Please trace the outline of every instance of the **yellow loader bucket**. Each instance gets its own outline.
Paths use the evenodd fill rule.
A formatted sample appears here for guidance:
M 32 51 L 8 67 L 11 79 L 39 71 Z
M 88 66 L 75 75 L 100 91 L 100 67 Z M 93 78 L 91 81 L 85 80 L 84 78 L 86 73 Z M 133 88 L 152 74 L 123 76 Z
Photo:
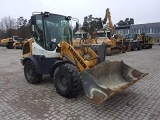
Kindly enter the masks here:
M 141 72 L 127 65 L 121 61 L 114 61 L 112 62 L 106 61 L 103 62 L 90 69 L 84 70 L 82 73 L 82 77 L 84 90 L 86 94 L 89 98 L 93 100 L 94 103 L 99 104 L 103 102 L 112 96 L 120 92 L 131 85 L 138 81 L 142 78 L 148 74 L 146 74 Z

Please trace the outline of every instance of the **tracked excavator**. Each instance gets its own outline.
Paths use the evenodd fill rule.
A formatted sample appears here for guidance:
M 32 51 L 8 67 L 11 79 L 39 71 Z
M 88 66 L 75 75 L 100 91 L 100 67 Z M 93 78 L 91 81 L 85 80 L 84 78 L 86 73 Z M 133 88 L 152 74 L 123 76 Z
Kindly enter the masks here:
M 127 34 L 125 40 L 125 42 L 130 42 L 131 47 L 131 51 L 140 50 L 142 49 L 142 38 L 141 40 L 142 35 L 138 34 Z
M 111 55 L 117 53 L 125 53 L 126 52 L 126 48 L 125 45 L 121 44 L 117 44 L 117 40 L 115 39 L 113 35 L 114 35 L 114 27 L 112 22 L 110 12 L 108 7 L 106 10 L 106 12 L 105 17 L 103 23 L 103 24 L 107 24 L 106 23 L 108 19 L 108 27 L 110 32 L 111 33 L 106 36 L 111 40 L 111 44 L 112 45 L 108 46 L 107 51 L 107 55 Z
M 127 34 L 125 38 L 123 38 L 123 41 L 119 39 L 120 40 L 116 43 L 120 44 L 119 43 L 121 44 L 122 41 L 123 43 L 126 47 L 126 48 L 130 48 L 131 51 L 140 50 L 143 48 L 152 48 L 153 43 L 153 39 L 150 37 L 145 35 L 145 33 L 141 33 L 143 34 Z M 116 35 L 117 41 L 118 39 L 118 37 L 122 35 Z
M 72 41 L 72 31 L 70 28 L 69 21 L 73 20 L 70 16 L 66 16 L 54 14 L 47 12 L 42 12 L 38 13 L 33 13 L 31 17 L 32 31 L 32 37 L 26 41 L 23 46 L 22 53 L 22 57 L 21 62 L 24 67 L 24 74 L 26 79 L 29 83 L 34 84 L 41 82 L 43 74 L 49 74 L 54 80 L 54 85 L 58 93 L 63 96 L 69 98 L 75 97 L 83 88 L 86 94 L 94 103 L 99 104 L 105 101 L 112 96 L 120 92 L 131 85 L 143 78 L 146 74 L 139 71 L 129 66 L 122 61 L 105 61 L 105 53 L 106 45 L 102 44 L 99 48 L 97 54 L 92 50 L 90 45 L 80 44 L 82 45 L 73 46 Z
M 105 43 L 107 45 L 106 50 L 106 55 L 110 55 L 118 53 L 122 53 L 126 52 L 126 49 L 124 44 L 117 44 L 117 42 L 115 38 L 113 37 L 114 33 L 114 27 L 112 22 L 110 12 L 108 7 L 106 10 L 105 17 L 102 24 L 106 26 L 105 27 L 100 29 L 96 29 L 98 28 L 94 29 L 91 33 L 93 34 L 90 36 L 95 36 L 95 38 L 88 38 L 87 41 L 88 44 L 100 44 Z
M 141 34 L 139 39 L 141 40 L 142 47 L 143 49 L 147 48 L 148 49 L 152 48 L 153 42 L 153 38 L 149 36 L 148 36 L 144 33 Z

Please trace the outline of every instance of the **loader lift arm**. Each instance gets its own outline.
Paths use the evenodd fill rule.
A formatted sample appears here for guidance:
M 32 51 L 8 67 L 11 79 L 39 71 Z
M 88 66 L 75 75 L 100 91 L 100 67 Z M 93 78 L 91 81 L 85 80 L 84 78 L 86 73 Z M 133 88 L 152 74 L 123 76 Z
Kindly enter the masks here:
M 89 48 L 82 45 L 80 45 L 76 47 L 75 48 L 66 42 L 64 41 L 63 40 L 60 44 L 61 52 L 61 58 L 65 57 L 67 59 L 77 66 L 80 72 L 81 72 L 85 69 L 87 69 L 91 68 L 95 66 L 98 60 L 98 56 L 94 51 Z M 85 54 L 88 54 L 90 58 L 89 58 L 85 60 L 83 57 Z M 79 52 L 81 51 L 82 54 L 80 55 L 77 50 L 79 49 L 80 50 Z

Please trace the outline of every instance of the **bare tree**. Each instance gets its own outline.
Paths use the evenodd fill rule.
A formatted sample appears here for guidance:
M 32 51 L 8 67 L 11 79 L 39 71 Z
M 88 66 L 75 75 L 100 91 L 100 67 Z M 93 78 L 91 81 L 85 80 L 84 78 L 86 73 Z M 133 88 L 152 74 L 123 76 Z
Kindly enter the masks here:
M 16 24 L 16 19 L 12 18 L 9 16 L 7 17 L 5 17 L 1 19 L 0 26 L 1 31 L 3 31 L 5 35 L 5 36 L 9 37 L 14 35 L 15 34 Z
M 0 38 L 4 38 L 8 37 L 17 36 L 24 38 L 29 38 L 31 37 L 30 32 L 31 34 L 31 29 L 30 20 L 25 19 L 22 17 L 20 17 L 16 19 L 12 18 L 9 16 L 7 17 L 5 17 L 1 19 L 0 24 Z
M 1 27 L 3 30 L 16 29 L 16 19 L 12 18 L 9 16 L 7 17 L 5 17 L 1 19 Z

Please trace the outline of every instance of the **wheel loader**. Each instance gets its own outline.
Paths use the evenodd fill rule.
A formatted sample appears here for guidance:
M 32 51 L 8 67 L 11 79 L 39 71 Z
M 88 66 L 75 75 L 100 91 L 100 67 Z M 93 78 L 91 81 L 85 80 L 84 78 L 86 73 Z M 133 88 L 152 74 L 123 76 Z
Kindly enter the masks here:
M 142 46 L 142 41 L 141 37 L 143 37 L 139 34 L 127 34 L 125 40 L 125 42 L 130 42 L 131 47 L 131 51 L 140 50 L 141 50 L 143 45 Z
M 12 41 L 12 38 L 6 38 L 1 40 L 1 45 L 6 46 L 9 41 Z
M 17 49 L 22 49 L 24 43 L 24 39 L 22 38 L 17 38 L 15 42 L 14 40 L 13 47 Z
M 141 41 L 142 47 L 143 49 L 147 48 L 148 49 L 152 48 L 153 42 L 153 38 L 149 36 L 145 35 L 145 33 L 142 33 L 141 36 Z
M 10 49 L 14 49 L 14 43 L 17 41 L 18 37 L 19 36 L 13 36 L 10 38 L 2 39 L 1 42 L 2 45 L 6 46 L 6 48 Z
M 5 46 L 7 47 L 5 48 L 11 49 L 15 48 L 13 46 L 13 42 L 14 44 L 13 38 L 5 38 L 7 39 L 2 39 L 1 42 L 2 45 Z
M 73 19 L 69 16 L 65 16 L 51 13 L 47 12 L 41 12 L 39 13 L 33 13 L 31 17 L 32 31 L 32 37 L 26 41 L 23 46 L 22 53 L 22 57 L 21 62 L 24 67 L 24 74 L 26 79 L 29 83 L 34 84 L 41 82 L 42 78 L 44 74 L 48 74 L 54 81 L 54 85 L 58 93 L 63 96 L 69 98 L 75 97 L 83 88 L 86 94 L 94 103 L 99 104 L 105 101 L 112 96 L 120 92 L 131 85 L 138 81 L 142 78 L 148 74 L 146 74 L 141 72 L 129 66 L 122 61 L 105 61 L 106 44 L 99 45 L 97 54 L 92 50 L 90 45 L 83 44 L 75 46 L 73 46 L 72 41 L 72 32 L 69 22 Z

